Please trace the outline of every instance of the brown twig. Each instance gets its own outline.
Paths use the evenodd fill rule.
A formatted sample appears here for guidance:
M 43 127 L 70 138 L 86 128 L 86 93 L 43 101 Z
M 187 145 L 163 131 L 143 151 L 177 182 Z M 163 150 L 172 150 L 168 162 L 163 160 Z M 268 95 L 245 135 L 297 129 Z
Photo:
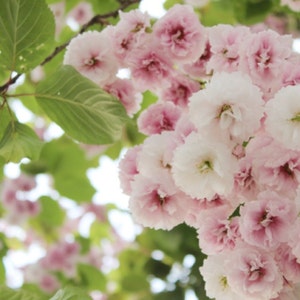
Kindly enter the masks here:
M 82 33 L 95 24 L 106 25 L 108 24 L 106 20 L 110 18 L 115 18 L 118 16 L 119 12 L 125 9 L 131 5 L 139 3 L 142 0 L 126 0 L 124 1 L 120 1 L 120 6 L 117 10 L 104 14 L 100 14 L 96 15 L 88 22 L 82 26 L 78 34 L 76 34 L 73 38 Z M 55 48 L 53 52 L 43 60 L 40 64 L 42 66 L 49 62 L 50 61 L 58 54 L 66 48 L 72 39 L 70 39 L 70 40 L 63 44 Z M 8 82 L 1 86 L 0 87 L 0 94 L 2 94 L 6 92 L 10 85 L 14 84 L 19 78 L 22 74 L 23 73 L 18 73 L 13 77 L 8 80 Z

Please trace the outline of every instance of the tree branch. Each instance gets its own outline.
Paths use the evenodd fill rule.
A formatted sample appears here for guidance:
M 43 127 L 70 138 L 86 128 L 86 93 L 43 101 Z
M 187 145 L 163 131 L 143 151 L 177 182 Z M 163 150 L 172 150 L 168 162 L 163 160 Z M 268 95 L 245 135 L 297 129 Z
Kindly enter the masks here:
M 119 12 L 125 9 L 131 5 L 134 4 L 140 3 L 141 0 L 126 0 L 122 1 L 118 1 L 120 2 L 120 7 L 116 10 L 109 13 L 96 15 L 88 22 L 82 26 L 78 34 L 77 34 L 71 39 L 65 43 L 55 48 L 53 52 L 40 63 L 41 67 L 47 63 L 52 60 L 55 56 L 65 49 L 73 38 L 80 34 L 84 32 L 92 26 L 96 24 L 104 25 L 108 25 L 107 19 L 111 18 L 115 18 L 118 16 Z M 22 74 L 23 73 L 18 73 L 13 77 L 8 80 L 4 85 L 0 86 L 0 94 L 2 94 L 6 92 L 10 85 L 14 84 L 19 78 Z

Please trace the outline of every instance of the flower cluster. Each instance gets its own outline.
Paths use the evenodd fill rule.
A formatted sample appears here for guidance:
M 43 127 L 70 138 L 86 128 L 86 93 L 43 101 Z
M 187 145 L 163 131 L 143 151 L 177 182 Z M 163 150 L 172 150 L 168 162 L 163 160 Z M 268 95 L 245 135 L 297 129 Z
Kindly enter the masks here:
M 0 248 L 12 264 L 12 268 L 22 272 L 22 281 L 26 284 L 35 284 L 47 295 L 52 294 L 68 282 L 75 281 L 79 284 L 81 280 L 86 280 L 82 274 L 79 268 L 93 268 L 94 274 L 108 273 L 117 266 L 117 257 L 128 245 L 109 222 L 109 212 L 105 206 L 93 202 L 70 206 L 69 200 L 55 196 L 51 206 L 51 198 L 45 198 L 50 204 L 41 201 L 39 186 L 40 182 L 37 177 L 21 173 L 14 179 L 6 178 L 0 186 L 0 211 L 1 215 L 0 224 L 0 230 L 8 238 L 0 241 Z M 18 246 L 5 254 L 6 244 L 11 240 Z M 31 261 L 18 262 L 18 254 L 32 256 Z M 92 232 L 99 226 L 106 228 L 107 224 L 111 225 L 100 234 L 94 236 Z M 54 196 L 54 191 L 51 185 L 43 185 L 43 194 L 49 187 L 49 193 Z M 93 299 L 106 299 L 103 294 L 95 291 Z M 8 281 L 15 285 L 16 281 L 14 277 L 10 278 L 8 273 Z M 84 230 L 89 230 L 90 240 L 86 239 Z M 87 219 L 91 223 L 86 223 Z
M 89 32 L 77 37 L 70 43 L 65 56 L 65 63 L 73 65 L 80 72 L 108 91 L 114 86 L 114 92 L 124 104 L 130 116 L 138 111 L 138 102 L 134 96 L 148 90 L 156 94 L 159 100 L 141 113 L 138 118 L 138 129 L 147 136 L 144 143 L 129 149 L 120 164 L 120 177 L 123 191 L 130 196 L 129 207 L 135 221 L 151 228 L 169 230 L 183 222 L 197 229 L 200 248 L 207 256 L 200 271 L 205 281 L 207 296 L 217 299 L 245 299 L 254 300 L 296 299 L 300 286 L 299 204 L 300 196 L 300 88 L 300 56 L 293 51 L 291 36 L 281 35 L 271 30 L 252 31 L 247 27 L 241 26 L 219 25 L 208 28 L 202 26 L 190 5 L 176 5 L 151 26 L 149 16 L 138 11 L 120 14 L 120 22 L 116 25 L 107 27 L 103 32 Z M 116 76 L 119 70 L 126 68 L 130 77 L 124 82 Z M 124 93 L 116 91 L 124 89 L 117 82 L 130 86 Z
M 6 213 L 6 221 L 11 224 L 23 224 L 27 219 L 36 215 L 39 213 L 39 205 L 38 201 L 32 200 L 29 194 L 36 188 L 36 182 L 34 177 L 22 174 L 20 176 L 14 179 L 8 179 L 3 182 L 1 189 L 1 198 L 3 207 Z

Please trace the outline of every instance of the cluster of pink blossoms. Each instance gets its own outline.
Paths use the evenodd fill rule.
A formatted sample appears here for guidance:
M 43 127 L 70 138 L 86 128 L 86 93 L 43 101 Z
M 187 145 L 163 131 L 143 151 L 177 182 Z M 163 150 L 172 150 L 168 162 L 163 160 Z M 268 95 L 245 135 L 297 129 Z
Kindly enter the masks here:
M 34 177 L 21 174 L 20 176 L 14 179 L 8 179 L 2 183 L 0 197 L 1 195 L 1 203 L 6 213 L 6 222 L 10 224 L 16 224 L 20 225 L 24 223 L 29 218 L 34 216 L 38 214 L 40 209 L 38 201 L 32 201 L 30 194 L 36 187 L 36 182 Z
M 158 101 L 139 114 L 138 123 L 139 130 L 147 136 L 144 143 L 129 149 L 120 164 L 120 177 L 123 191 L 130 196 L 129 207 L 135 221 L 147 227 L 169 230 L 183 222 L 197 229 L 200 248 L 207 256 L 200 271 L 206 283 L 207 296 L 217 299 L 273 300 L 296 299 L 300 289 L 300 222 L 299 217 L 300 183 L 300 56 L 292 50 L 292 37 L 281 35 L 271 30 L 252 31 L 247 27 L 241 26 L 219 25 L 208 28 L 201 25 L 191 6 L 185 5 L 176 5 L 152 25 L 149 16 L 136 10 L 128 13 L 120 13 L 120 21 L 117 25 L 108 27 L 102 32 L 87 32 L 76 38 L 70 43 L 65 56 L 65 63 L 73 65 L 77 70 L 107 90 L 117 95 L 131 115 L 138 111 L 140 93 L 149 90 L 159 96 Z M 129 79 L 120 79 L 116 75 L 120 69 L 128 69 Z

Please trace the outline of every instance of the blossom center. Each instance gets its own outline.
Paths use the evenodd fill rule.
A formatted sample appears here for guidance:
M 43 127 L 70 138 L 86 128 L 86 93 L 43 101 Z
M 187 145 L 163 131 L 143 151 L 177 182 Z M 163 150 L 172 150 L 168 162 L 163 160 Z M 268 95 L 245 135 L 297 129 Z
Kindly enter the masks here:
M 300 112 L 298 112 L 294 117 L 290 119 L 293 123 L 295 121 L 296 122 L 300 122 Z
M 100 59 L 99 61 L 96 57 L 92 57 L 90 58 L 85 60 L 84 63 L 86 65 L 90 67 L 97 66 L 100 64 Z
M 163 196 L 158 193 L 156 195 L 156 199 L 159 203 L 161 207 L 162 206 L 166 203 L 167 199 L 167 198 Z
M 197 166 L 198 171 L 202 174 L 204 173 L 208 173 L 209 171 L 213 170 L 213 166 L 211 162 L 208 160 L 203 160 L 205 161 L 201 161 Z
M 282 166 L 280 167 L 280 171 L 281 171 L 285 174 L 289 176 L 294 177 L 294 173 L 292 169 L 290 167 L 289 163 L 287 162 Z
M 223 275 L 220 279 L 220 284 L 222 287 L 224 291 L 228 286 L 228 282 L 226 277 L 224 276 Z
M 221 108 L 219 114 L 218 113 L 217 118 L 222 118 L 220 117 L 224 114 L 223 113 L 227 114 L 232 115 L 233 113 L 231 106 L 232 105 L 226 104 L 224 104 Z
M 275 219 L 273 216 L 271 216 L 267 211 L 265 212 L 264 213 L 261 219 L 260 224 L 265 227 L 267 227 L 276 220 Z

